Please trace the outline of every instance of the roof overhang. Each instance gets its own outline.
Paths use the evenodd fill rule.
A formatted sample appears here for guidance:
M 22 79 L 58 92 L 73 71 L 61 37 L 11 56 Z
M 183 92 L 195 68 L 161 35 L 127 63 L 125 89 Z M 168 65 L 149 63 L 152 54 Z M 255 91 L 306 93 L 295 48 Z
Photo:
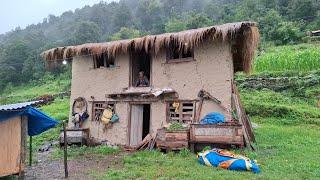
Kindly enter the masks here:
M 41 54 L 47 62 L 54 61 L 61 61 L 67 59 L 72 59 L 73 57 L 84 56 L 98 56 L 102 54 L 112 57 L 116 57 L 119 53 L 128 53 L 134 51 L 139 51 L 143 50 L 153 55 L 157 55 L 161 48 L 168 48 L 171 41 L 174 40 L 180 47 L 184 46 L 187 48 L 192 48 L 200 45 L 203 41 L 208 40 L 228 41 L 232 43 L 232 49 L 235 71 L 241 71 L 250 72 L 252 61 L 254 56 L 254 52 L 259 42 L 259 32 L 255 22 L 238 22 L 236 23 L 231 23 L 184 31 L 173 33 L 168 33 L 157 35 L 150 35 L 139 38 L 100 43 L 90 43 L 74 46 L 69 46 L 53 48 L 45 51 Z

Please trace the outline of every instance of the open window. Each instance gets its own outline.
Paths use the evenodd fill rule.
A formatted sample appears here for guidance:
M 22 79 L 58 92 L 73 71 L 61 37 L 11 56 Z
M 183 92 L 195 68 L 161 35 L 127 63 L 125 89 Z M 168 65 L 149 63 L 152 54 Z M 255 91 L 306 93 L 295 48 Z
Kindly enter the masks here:
M 169 44 L 169 48 L 167 50 L 167 61 L 168 63 L 173 62 L 178 62 L 193 61 L 194 59 L 194 52 L 193 48 L 190 48 L 187 43 L 184 44 L 180 47 L 179 43 L 173 40 L 171 40 Z
M 104 110 L 107 108 L 113 109 L 112 110 L 114 114 L 115 112 L 115 103 L 113 102 L 96 101 L 95 101 L 94 101 L 92 105 L 92 121 L 100 121 Z
M 130 86 L 135 87 L 149 87 L 151 82 L 151 60 L 152 58 L 150 54 L 145 52 L 146 51 L 142 50 L 140 51 L 136 51 L 132 52 L 130 57 L 131 63 L 130 85 Z M 139 75 L 140 77 L 142 73 L 144 77 L 143 78 L 139 78 Z
M 171 101 L 167 102 L 167 122 L 179 122 L 188 124 L 194 121 L 195 115 L 196 102 L 194 101 L 182 101 L 176 100 L 178 101 Z
M 102 54 L 93 56 L 94 67 L 95 69 L 98 68 L 110 68 L 115 67 L 115 58 L 110 56 L 107 56 L 107 54 L 103 53 Z

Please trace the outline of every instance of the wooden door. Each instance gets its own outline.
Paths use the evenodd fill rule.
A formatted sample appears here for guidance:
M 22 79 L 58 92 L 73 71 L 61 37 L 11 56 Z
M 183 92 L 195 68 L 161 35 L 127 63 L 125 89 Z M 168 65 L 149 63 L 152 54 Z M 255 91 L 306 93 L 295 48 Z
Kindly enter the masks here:
M 143 105 L 131 105 L 131 118 L 130 135 L 130 146 L 134 146 L 138 144 L 138 143 L 142 141 L 142 137 L 143 119 Z
M 14 117 L 7 120 L 1 121 L 0 122 L 0 137 L 2 138 L 0 142 L 0 177 L 18 173 L 20 168 L 21 148 L 21 118 L 19 115 L 18 117 Z

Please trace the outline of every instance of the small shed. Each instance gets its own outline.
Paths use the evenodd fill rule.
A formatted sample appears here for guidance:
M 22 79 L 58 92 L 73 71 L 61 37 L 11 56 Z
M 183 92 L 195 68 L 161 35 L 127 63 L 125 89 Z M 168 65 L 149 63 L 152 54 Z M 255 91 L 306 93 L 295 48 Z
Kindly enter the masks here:
M 34 136 L 39 134 L 55 126 L 58 122 L 43 113 L 32 106 L 40 102 L 38 101 L 31 102 L 27 102 L 14 104 L 2 105 L 0 107 L 0 136 L 2 139 L 0 142 L 0 177 L 11 175 L 18 174 L 23 177 L 24 173 L 26 152 L 26 143 L 27 135 Z

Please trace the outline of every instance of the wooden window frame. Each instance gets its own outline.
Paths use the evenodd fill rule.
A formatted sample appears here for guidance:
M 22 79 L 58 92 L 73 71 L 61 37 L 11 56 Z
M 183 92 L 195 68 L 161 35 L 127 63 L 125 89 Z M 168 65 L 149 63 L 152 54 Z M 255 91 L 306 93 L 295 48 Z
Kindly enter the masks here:
M 196 100 L 169 100 L 171 101 L 166 101 L 166 121 L 167 123 L 176 122 L 181 122 L 185 124 L 191 123 L 194 122 L 196 113 Z M 170 104 L 174 103 L 172 102 L 176 102 L 180 103 L 179 110 L 179 115 L 178 120 L 170 120 Z M 183 119 L 183 114 L 184 114 L 183 110 L 184 108 L 183 104 L 186 103 L 193 104 L 192 108 L 192 112 L 191 115 L 192 115 L 190 120 Z
M 135 82 L 132 81 L 134 80 L 133 73 L 133 61 L 131 53 L 129 56 L 129 82 L 128 87 L 139 88 L 146 88 L 144 87 L 135 87 Z M 153 77 L 152 79 L 153 75 L 153 70 L 152 72 L 153 66 L 153 56 L 150 55 L 150 73 L 149 77 L 150 76 L 148 80 L 149 80 L 149 86 L 146 86 L 151 88 L 153 83 L 152 84 Z
M 93 68 L 95 69 L 106 68 L 110 69 L 109 68 L 111 69 L 115 67 L 116 67 L 116 62 L 115 64 L 116 59 L 113 57 L 107 57 L 107 55 L 105 54 L 101 54 L 100 57 L 97 55 L 92 56 L 93 62 Z M 103 58 L 103 65 L 101 65 L 98 67 L 97 68 L 98 62 L 98 58 Z M 108 64 L 108 59 L 111 58 L 112 58 L 113 62 L 113 65 L 109 64 L 109 67 Z
M 96 114 L 96 110 L 99 109 L 102 111 L 101 113 L 103 113 L 103 111 L 105 108 L 102 107 L 104 104 L 111 105 L 113 106 L 113 112 L 116 113 L 116 102 L 110 101 L 112 102 L 108 101 L 107 102 L 105 101 L 92 101 L 92 112 L 91 121 L 100 121 L 100 119 L 98 120 L 95 119 Z M 96 104 L 101 104 L 101 107 L 97 107 L 96 108 Z
M 195 61 L 194 54 L 194 48 L 190 49 L 191 53 L 191 56 L 189 57 L 182 57 L 183 55 L 183 50 L 180 50 L 179 53 L 179 58 L 172 58 L 171 55 L 171 51 L 173 51 L 176 47 L 177 49 L 177 47 L 173 45 L 169 45 L 169 48 L 166 49 L 166 63 L 179 63 L 186 62 Z M 172 43 L 171 41 L 170 43 Z

